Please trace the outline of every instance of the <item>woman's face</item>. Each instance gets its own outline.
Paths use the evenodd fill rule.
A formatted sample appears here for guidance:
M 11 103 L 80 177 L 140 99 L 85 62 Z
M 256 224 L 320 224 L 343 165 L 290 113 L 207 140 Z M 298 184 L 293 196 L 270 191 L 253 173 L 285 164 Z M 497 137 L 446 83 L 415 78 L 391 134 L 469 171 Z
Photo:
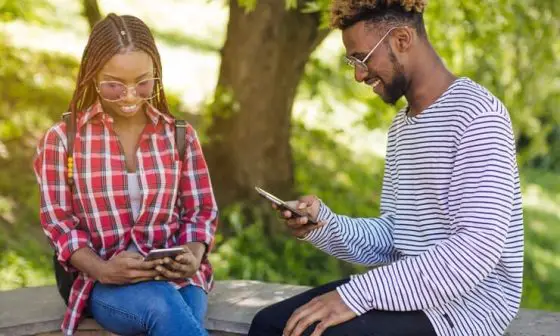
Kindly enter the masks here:
M 154 74 L 154 68 L 152 59 L 145 51 L 128 51 L 127 52 L 115 55 L 107 62 L 98 74 L 96 78 L 96 86 L 105 111 L 114 117 L 119 117 L 130 118 L 138 114 L 138 112 L 143 110 L 147 98 L 151 97 L 155 93 L 156 81 L 152 81 Z

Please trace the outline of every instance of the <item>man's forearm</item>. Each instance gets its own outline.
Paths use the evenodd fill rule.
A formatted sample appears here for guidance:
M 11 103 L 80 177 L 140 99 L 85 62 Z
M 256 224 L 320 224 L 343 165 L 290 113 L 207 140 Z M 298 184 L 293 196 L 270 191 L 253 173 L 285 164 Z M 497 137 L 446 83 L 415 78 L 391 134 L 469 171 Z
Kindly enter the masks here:
M 93 251 L 88 247 L 84 248 L 81 248 L 73 253 L 70 259 L 70 263 L 76 268 L 82 272 L 87 274 L 96 280 L 100 281 L 103 276 L 103 269 L 105 265 L 105 261 L 102 259 Z

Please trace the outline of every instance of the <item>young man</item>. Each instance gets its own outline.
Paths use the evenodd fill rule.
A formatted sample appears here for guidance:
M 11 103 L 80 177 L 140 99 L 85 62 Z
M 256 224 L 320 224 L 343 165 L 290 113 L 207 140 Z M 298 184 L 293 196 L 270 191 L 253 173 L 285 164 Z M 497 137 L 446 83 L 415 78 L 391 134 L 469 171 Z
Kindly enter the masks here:
M 341 30 L 349 64 L 354 67 L 356 81 L 365 83 L 389 105 L 405 95 L 409 105 L 397 114 L 390 128 L 381 203 L 381 216 L 377 218 L 352 218 L 334 213 L 315 196 L 304 196 L 297 206 L 308 213 L 307 217 L 294 218 L 289 211 L 282 214 L 294 235 L 343 260 L 376 267 L 366 273 L 319 287 L 264 309 L 254 318 L 249 335 L 286 336 L 317 335 L 439 335 L 502 335 L 519 310 L 522 286 L 523 244 L 522 208 L 514 138 L 509 114 L 503 104 L 484 88 L 467 78 L 458 78 L 448 71 L 428 40 L 423 21 L 424 0 L 333 0 L 332 25 Z M 308 223 L 309 217 L 321 223 L 316 226 Z

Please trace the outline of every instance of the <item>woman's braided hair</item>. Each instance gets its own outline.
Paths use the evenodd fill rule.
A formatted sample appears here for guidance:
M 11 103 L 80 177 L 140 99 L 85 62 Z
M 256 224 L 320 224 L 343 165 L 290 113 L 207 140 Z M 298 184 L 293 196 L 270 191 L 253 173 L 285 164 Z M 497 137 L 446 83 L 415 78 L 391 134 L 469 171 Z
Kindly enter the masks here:
M 155 71 L 154 76 L 160 79 L 154 89 L 156 94 L 150 101 L 153 106 L 163 113 L 169 114 L 169 108 L 161 82 L 162 72 L 161 59 L 151 31 L 143 21 L 136 17 L 128 15 L 121 16 L 111 13 L 102 20 L 95 24 L 92 30 L 82 56 L 75 88 L 68 109 L 71 121 L 67 134 L 76 133 L 77 114 L 93 105 L 97 99 L 97 92 L 94 81 L 95 77 L 107 62 L 116 54 L 138 50 L 146 52 L 152 59 Z M 69 138 L 68 163 L 69 184 L 73 182 L 72 177 L 73 158 L 72 153 L 73 139 Z
M 144 22 L 134 16 L 126 15 L 120 16 L 112 13 L 97 23 L 93 28 L 83 53 L 75 89 L 70 103 L 69 110 L 74 115 L 92 105 L 97 98 L 97 94 L 94 81 L 95 76 L 110 59 L 115 55 L 126 51 L 139 50 L 146 52 L 153 60 L 155 71 L 154 76 L 161 79 L 162 75 L 161 59 L 151 32 Z M 163 87 L 155 87 L 156 95 L 151 102 L 154 107 L 164 113 L 170 113 L 166 100 Z

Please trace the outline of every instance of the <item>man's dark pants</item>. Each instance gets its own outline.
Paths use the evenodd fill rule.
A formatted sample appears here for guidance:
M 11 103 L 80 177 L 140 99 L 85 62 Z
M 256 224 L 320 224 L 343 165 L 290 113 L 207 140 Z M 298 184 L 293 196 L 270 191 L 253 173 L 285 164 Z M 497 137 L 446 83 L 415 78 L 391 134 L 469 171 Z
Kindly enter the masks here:
M 360 316 L 339 325 L 328 328 L 322 335 L 325 336 L 437 336 L 429 320 L 422 311 L 404 312 L 397 312 L 372 310 Z M 262 310 L 254 317 L 248 336 L 281 336 L 286 323 L 294 311 L 299 307 L 305 304 L 315 297 L 334 290 L 342 284 L 347 283 L 347 279 L 333 282 L 310 290 L 270 306 Z M 307 336 L 312 334 L 317 322 L 306 329 L 303 335 Z

